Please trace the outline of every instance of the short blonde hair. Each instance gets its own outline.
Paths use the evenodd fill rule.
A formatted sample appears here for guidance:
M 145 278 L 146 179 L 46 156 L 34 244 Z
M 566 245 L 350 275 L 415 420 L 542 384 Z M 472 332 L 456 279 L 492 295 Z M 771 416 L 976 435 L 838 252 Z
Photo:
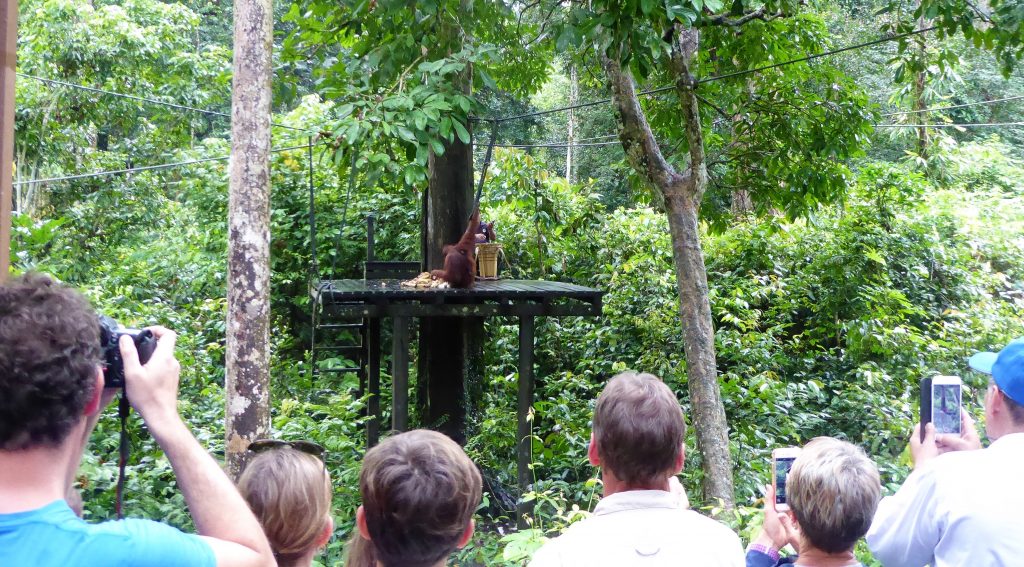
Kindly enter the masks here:
M 598 398 L 593 416 L 593 432 L 602 465 L 613 473 L 619 479 L 632 486 L 641 486 L 664 480 L 678 471 L 673 470 L 682 451 L 686 429 L 681 407 L 673 391 L 657 377 L 651 374 L 628 371 L 617 375 L 610 380 Z
M 838 553 L 850 550 L 869 528 L 881 496 L 880 480 L 876 466 L 859 447 L 847 442 L 827 437 L 817 437 L 807 444 L 795 461 L 787 481 L 787 498 L 801 531 L 811 545 L 827 553 Z
M 420 429 L 392 436 L 367 452 L 363 462 L 359 482 L 365 520 L 377 561 L 385 567 L 425 567 L 435 565 L 454 551 L 481 501 L 482 479 L 476 467 L 459 445 L 441 433 Z
M 262 526 L 280 567 L 291 566 L 315 547 L 325 527 L 330 520 L 331 496 L 330 482 L 323 462 L 316 456 L 287 447 L 281 447 L 257 454 L 245 468 L 238 481 L 238 488 Z

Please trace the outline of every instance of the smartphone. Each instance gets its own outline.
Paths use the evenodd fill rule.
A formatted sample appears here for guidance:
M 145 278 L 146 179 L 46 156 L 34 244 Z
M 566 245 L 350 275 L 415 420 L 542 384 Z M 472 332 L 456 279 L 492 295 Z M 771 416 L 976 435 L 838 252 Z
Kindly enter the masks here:
M 936 433 L 943 434 L 961 434 L 961 428 L 962 382 L 960 378 L 955 376 L 934 376 L 931 380 L 931 390 L 930 394 L 931 406 L 931 421 L 934 425 Z
M 775 490 L 775 507 L 777 511 L 785 511 L 789 510 L 787 499 L 787 478 L 795 460 L 800 452 L 800 448 L 794 447 L 787 447 L 774 449 L 772 453 L 773 465 L 773 483 Z

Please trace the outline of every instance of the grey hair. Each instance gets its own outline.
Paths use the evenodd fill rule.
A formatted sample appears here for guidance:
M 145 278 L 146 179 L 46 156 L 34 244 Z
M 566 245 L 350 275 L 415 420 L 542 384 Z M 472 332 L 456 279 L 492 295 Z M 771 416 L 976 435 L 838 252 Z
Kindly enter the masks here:
M 847 442 L 827 437 L 818 437 L 808 443 L 794 463 L 788 479 L 787 495 L 791 509 L 795 515 L 801 531 L 808 542 L 816 548 L 828 553 L 848 552 L 868 530 L 881 496 L 880 478 L 876 466 L 859 447 Z

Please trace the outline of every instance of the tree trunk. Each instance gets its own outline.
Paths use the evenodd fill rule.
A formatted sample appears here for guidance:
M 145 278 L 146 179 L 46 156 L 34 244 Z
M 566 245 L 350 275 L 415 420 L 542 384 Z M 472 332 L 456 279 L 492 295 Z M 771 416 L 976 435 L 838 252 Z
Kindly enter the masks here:
M 727 423 L 718 383 L 714 347 L 714 335 L 698 221 L 700 202 L 707 184 L 707 172 L 699 111 L 694 90 L 696 83 L 688 68 L 698 47 L 698 30 L 677 28 L 672 50 L 671 70 L 680 102 L 685 133 L 689 145 L 690 163 L 681 175 L 665 160 L 639 103 L 631 74 L 615 60 L 604 58 L 605 71 L 609 79 L 621 126 L 620 136 L 629 164 L 664 196 L 672 241 L 687 368 L 687 378 L 698 449 L 703 457 L 704 480 L 703 489 L 705 501 L 720 502 L 725 509 L 732 509 L 734 499 Z
M 460 443 L 465 443 L 466 393 L 465 382 L 467 353 L 465 336 L 466 320 L 458 317 L 421 317 L 421 327 L 418 366 L 420 379 L 425 385 L 426 400 L 420 400 L 420 406 L 425 409 L 424 425 L 439 430 Z M 427 235 L 427 249 L 423 251 L 427 270 L 442 269 L 444 261 L 441 247 L 458 241 L 467 226 L 472 200 L 472 155 L 470 147 L 456 138 L 440 156 L 431 153 L 429 161 L 429 185 L 427 197 L 427 212 L 424 229 Z
M 417 390 L 427 398 L 418 402 L 425 410 L 424 425 L 441 431 L 462 445 L 466 439 L 467 392 L 466 388 L 468 347 L 478 343 L 466 339 L 471 328 L 477 329 L 479 325 L 459 317 L 430 317 L 421 319 L 418 368 L 420 381 L 426 384 Z M 443 245 L 458 242 L 467 227 L 473 202 L 473 164 L 472 147 L 456 138 L 447 144 L 442 155 L 430 154 L 428 164 L 428 188 L 423 230 L 426 235 L 426 248 L 423 252 L 426 270 L 441 269 L 444 262 Z M 440 43 L 451 53 L 459 51 L 464 41 L 462 29 L 447 23 Z M 457 87 L 467 94 L 471 93 L 472 69 L 468 66 Z M 463 0 L 460 12 L 463 16 L 472 12 L 471 0 Z
M 229 475 L 236 477 L 244 466 L 248 445 L 269 433 L 269 312 L 270 288 L 269 244 L 270 146 L 272 15 L 272 0 L 234 0 L 234 49 L 231 128 L 232 140 L 229 187 L 229 211 L 226 349 L 226 452 Z
M 10 258 L 10 246 L 14 172 L 13 168 L 14 148 L 15 84 L 18 6 L 17 0 L 0 0 L 0 29 L 3 33 L 0 73 L 0 283 L 5 282 L 9 274 Z
M 567 143 L 566 152 L 565 175 L 566 180 L 571 184 L 575 181 L 574 174 L 575 149 L 573 145 L 577 136 L 578 117 L 575 110 L 569 110 L 567 122 Z M 571 106 L 576 105 L 579 100 L 579 83 L 576 64 L 570 64 L 570 81 L 569 104 Z
M 926 79 L 926 72 L 923 67 L 915 76 L 914 87 L 914 110 L 918 111 L 915 115 L 918 124 L 927 124 L 928 113 L 922 112 L 926 107 L 925 93 Z M 917 144 L 918 156 L 924 160 L 928 159 L 929 140 L 927 128 L 922 126 L 917 129 Z M 919 55 L 921 65 L 927 67 L 927 60 L 925 36 L 921 35 L 915 39 L 919 42 Z M 927 18 L 921 17 L 918 21 L 919 29 L 924 29 L 928 22 Z

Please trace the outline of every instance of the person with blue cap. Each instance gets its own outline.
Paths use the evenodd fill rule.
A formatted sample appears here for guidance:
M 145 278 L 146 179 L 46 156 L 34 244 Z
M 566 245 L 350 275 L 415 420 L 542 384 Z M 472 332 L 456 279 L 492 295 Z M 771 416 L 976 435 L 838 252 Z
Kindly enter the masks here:
M 918 567 L 930 564 L 934 567 L 964 566 L 1003 566 L 1020 564 L 1024 555 L 1024 491 L 1019 490 L 1024 474 L 1024 337 L 1011 342 L 999 352 L 983 352 L 973 355 L 968 362 L 972 369 L 991 375 L 985 399 L 985 428 L 992 445 L 983 450 L 971 418 L 963 411 L 963 435 L 936 435 L 932 424 L 927 424 L 923 442 L 917 425 L 910 444 L 914 470 L 895 495 L 884 498 L 880 504 L 866 538 L 870 551 L 887 567 Z

